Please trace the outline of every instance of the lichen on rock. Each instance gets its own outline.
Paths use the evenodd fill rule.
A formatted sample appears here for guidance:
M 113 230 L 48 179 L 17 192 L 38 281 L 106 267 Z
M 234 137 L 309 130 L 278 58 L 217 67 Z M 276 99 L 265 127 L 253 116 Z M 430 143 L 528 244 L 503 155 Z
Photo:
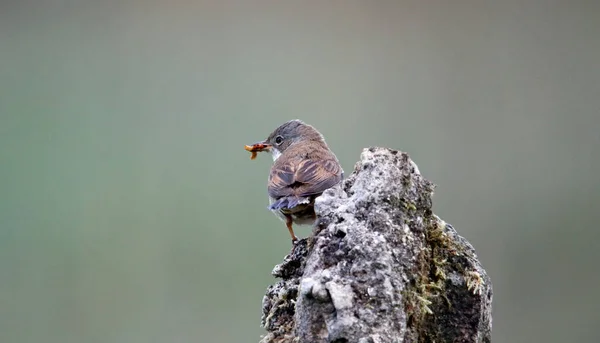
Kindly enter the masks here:
M 263 315 L 261 323 L 267 331 L 261 342 L 339 343 L 428 342 L 491 342 L 491 281 L 479 263 L 471 245 L 456 233 L 454 229 L 433 214 L 431 198 L 434 185 L 422 177 L 417 167 L 406 153 L 384 148 L 370 148 L 364 150 L 352 174 L 340 184 L 328 190 L 316 199 L 315 208 L 318 218 L 311 237 L 299 241 L 281 264 L 275 267 L 272 274 L 282 280 L 269 287 L 263 301 Z

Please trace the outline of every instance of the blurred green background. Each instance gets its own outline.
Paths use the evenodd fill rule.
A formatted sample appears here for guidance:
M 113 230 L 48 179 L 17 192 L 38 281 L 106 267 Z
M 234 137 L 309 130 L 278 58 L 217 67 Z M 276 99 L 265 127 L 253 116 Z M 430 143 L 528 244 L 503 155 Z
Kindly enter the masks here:
M 169 1 L 2 1 L 0 10 L 0 342 L 99 342 L 257 342 L 263 331 L 259 326 L 262 295 L 273 279 L 269 271 L 290 250 L 289 235 L 280 221 L 267 211 L 266 180 L 271 161 L 265 154 L 251 162 L 242 145 L 262 139 L 282 122 L 298 117 L 320 129 L 349 175 L 364 146 L 386 146 L 409 152 L 425 176 L 437 184 L 433 210 L 473 243 L 495 286 L 493 342 L 599 342 L 600 232 L 600 158 L 600 2 L 596 1 Z M 311 230 L 305 227 L 296 232 L 305 237 Z

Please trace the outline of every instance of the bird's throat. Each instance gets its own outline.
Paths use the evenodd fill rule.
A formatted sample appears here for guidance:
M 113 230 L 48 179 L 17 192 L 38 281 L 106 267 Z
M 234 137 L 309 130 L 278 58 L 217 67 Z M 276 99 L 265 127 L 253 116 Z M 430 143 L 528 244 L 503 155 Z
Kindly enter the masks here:
M 272 148 L 271 150 L 273 161 L 275 161 L 281 156 L 281 152 L 277 149 L 276 148 Z

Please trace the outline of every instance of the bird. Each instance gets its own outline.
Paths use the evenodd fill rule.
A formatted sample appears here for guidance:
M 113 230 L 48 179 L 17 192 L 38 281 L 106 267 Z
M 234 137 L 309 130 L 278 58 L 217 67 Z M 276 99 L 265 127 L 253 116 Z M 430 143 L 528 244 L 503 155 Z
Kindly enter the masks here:
M 300 120 L 296 119 L 284 123 L 275 129 L 265 140 L 249 145 L 245 145 L 245 150 L 252 152 L 251 159 L 255 158 L 258 152 L 270 152 L 274 162 L 270 170 L 267 186 L 269 201 L 268 209 L 284 221 L 294 243 L 297 239 L 293 229 L 293 224 L 302 225 L 313 225 L 317 218 L 314 208 L 315 199 L 328 189 L 341 182 L 344 176 L 343 170 L 336 156 L 329 148 L 322 134 L 316 129 Z

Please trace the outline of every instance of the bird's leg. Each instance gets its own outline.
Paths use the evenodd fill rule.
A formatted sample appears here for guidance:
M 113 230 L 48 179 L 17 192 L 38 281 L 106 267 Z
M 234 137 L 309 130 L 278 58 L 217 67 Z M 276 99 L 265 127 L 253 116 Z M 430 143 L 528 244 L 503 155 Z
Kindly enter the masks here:
M 292 226 L 292 216 L 290 215 L 286 215 L 286 225 L 288 229 L 292 239 L 292 242 L 294 242 L 298 239 L 297 238 L 294 233 Z

